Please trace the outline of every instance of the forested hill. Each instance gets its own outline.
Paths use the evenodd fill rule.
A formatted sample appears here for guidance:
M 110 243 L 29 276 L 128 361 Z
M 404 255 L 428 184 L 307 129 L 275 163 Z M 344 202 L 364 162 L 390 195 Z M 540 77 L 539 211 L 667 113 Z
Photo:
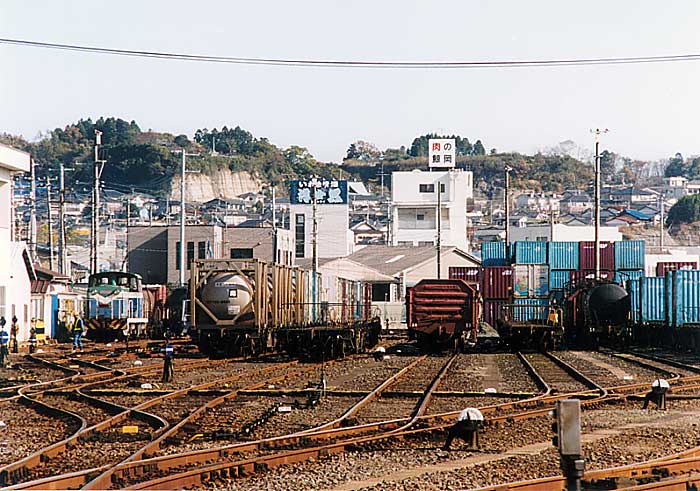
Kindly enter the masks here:
M 233 171 L 247 171 L 262 182 L 279 182 L 298 177 L 312 176 L 356 178 L 371 183 L 379 184 L 382 162 L 385 175 L 395 170 L 427 169 L 427 139 L 435 137 L 452 137 L 456 139 L 457 165 L 474 171 L 476 185 L 487 192 L 502 184 L 504 163 L 513 167 L 513 183 L 516 187 L 557 191 L 569 188 L 586 186 L 592 178 L 592 167 L 567 155 L 524 155 L 513 153 L 497 153 L 494 148 L 487 154 L 481 139 L 471 143 L 467 137 L 428 134 L 415 137 L 409 145 L 380 151 L 370 143 L 358 141 L 351 144 L 341 164 L 319 162 L 303 146 L 278 147 L 263 137 L 257 137 L 239 127 L 215 129 L 197 129 L 191 141 L 188 136 L 152 131 L 142 131 L 137 122 L 111 117 L 94 120 L 89 118 L 49 132 L 33 143 L 18 136 L 0 133 L 0 141 L 30 152 L 39 166 L 39 175 L 43 174 L 47 166 L 56 167 L 60 161 L 73 167 L 67 173 L 68 181 L 90 182 L 95 129 L 102 131 L 101 157 L 109 163 L 104 167 L 103 180 L 114 185 L 162 194 L 168 192 L 173 175 L 179 172 L 181 148 L 199 156 L 188 159 L 188 168 L 206 173 L 223 168 Z M 386 178 L 384 183 L 390 187 L 390 179 Z
M 175 135 L 163 132 L 143 131 L 135 121 L 128 122 L 118 118 L 101 118 L 95 120 L 83 119 L 62 129 L 54 129 L 35 142 L 29 142 L 22 137 L 0 133 L 0 141 L 31 153 L 38 167 L 38 174 L 42 176 L 48 166 L 55 168 L 61 162 L 71 165 L 66 175 L 69 181 L 90 181 L 92 169 L 89 163 L 93 162 L 95 129 L 102 132 L 101 158 L 107 160 L 103 173 L 103 181 L 142 191 L 150 190 L 158 195 L 169 191 L 171 179 L 180 169 L 181 149 L 198 156 L 188 159 L 188 169 L 208 173 L 223 167 L 234 171 L 247 171 L 264 182 L 277 182 L 287 179 L 312 175 L 330 177 L 339 175 L 338 165 L 320 163 L 303 147 L 279 148 L 263 137 L 255 137 L 249 132 L 239 127 L 218 130 L 198 129 L 192 142 L 186 135 Z

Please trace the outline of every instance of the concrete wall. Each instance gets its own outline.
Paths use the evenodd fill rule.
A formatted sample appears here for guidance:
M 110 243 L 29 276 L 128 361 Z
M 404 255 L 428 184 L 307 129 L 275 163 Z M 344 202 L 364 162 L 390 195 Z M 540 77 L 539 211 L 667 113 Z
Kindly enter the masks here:
M 186 245 L 182 248 L 185 255 L 185 271 L 184 280 L 188 283 L 190 276 L 190 268 L 187 262 L 187 257 L 188 245 L 192 243 L 194 250 L 194 259 L 200 259 L 199 248 L 199 243 L 203 241 L 205 249 L 203 258 L 222 258 L 223 250 L 223 230 L 220 226 L 198 225 L 193 226 L 187 226 L 185 239 Z M 178 226 L 168 227 L 167 268 L 168 272 L 167 279 L 167 283 L 176 285 L 179 281 L 180 272 L 177 260 L 177 244 L 180 240 L 180 231 Z M 207 246 L 208 241 L 211 246 L 211 252 Z
M 163 284 L 168 282 L 168 227 L 129 227 L 128 234 L 128 272 L 140 274 L 145 284 Z
M 555 241 L 593 241 L 595 237 L 595 228 L 592 226 L 569 226 L 562 224 L 554 224 L 554 233 L 552 238 L 551 230 L 549 225 L 542 225 L 521 227 L 510 227 L 510 238 L 511 242 L 520 241 L 534 241 L 538 240 Z M 600 227 L 600 240 L 607 241 L 615 241 L 624 239 L 619 231 L 618 227 Z
M 222 257 L 227 258 L 231 258 L 231 249 L 252 249 L 253 258 L 269 261 L 273 261 L 273 232 L 271 227 L 239 228 L 224 228 L 224 240 L 222 248 Z M 294 265 L 294 242 L 292 232 L 285 229 L 277 229 L 277 261 L 282 264 Z
M 347 256 L 353 252 L 354 236 L 349 227 L 349 205 L 345 204 L 323 204 L 317 205 L 318 241 L 317 250 L 319 258 L 330 258 Z M 304 215 L 305 230 L 304 251 L 303 258 L 312 258 L 313 205 L 291 204 L 290 209 L 290 231 L 295 237 L 297 215 Z

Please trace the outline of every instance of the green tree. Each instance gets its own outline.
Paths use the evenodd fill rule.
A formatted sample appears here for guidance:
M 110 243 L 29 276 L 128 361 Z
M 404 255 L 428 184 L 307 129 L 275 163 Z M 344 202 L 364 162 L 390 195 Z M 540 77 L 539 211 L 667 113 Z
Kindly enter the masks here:
M 700 221 L 700 195 L 690 195 L 682 198 L 669 210 L 667 222 L 670 225 L 691 223 Z
M 670 159 L 668 165 L 665 170 L 665 177 L 685 176 L 687 169 L 683 158 L 681 153 L 676 153 L 675 156 Z
M 482 140 L 477 140 L 472 150 L 472 155 L 485 155 L 485 149 L 481 141 Z
M 604 181 L 611 182 L 615 174 L 615 168 L 617 157 L 615 153 L 610 152 L 607 150 L 603 150 L 600 154 L 600 168 L 602 177 Z

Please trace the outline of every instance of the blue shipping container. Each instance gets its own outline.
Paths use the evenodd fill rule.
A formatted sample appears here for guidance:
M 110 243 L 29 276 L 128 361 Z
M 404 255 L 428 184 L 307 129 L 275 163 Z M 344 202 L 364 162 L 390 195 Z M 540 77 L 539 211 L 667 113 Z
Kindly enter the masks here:
M 637 240 L 635 241 L 619 241 L 615 242 L 614 250 L 615 256 L 615 270 L 645 270 L 645 241 L 641 240 Z
M 682 327 L 692 325 L 700 325 L 700 270 L 679 270 L 671 272 L 673 278 L 672 283 L 673 293 L 672 298 L 671 309 L 673 312 L 673 327 Z
M 535 241 L 519 241 L 515 243 L 515 264 L 547 264 L 547 242 Z
M 569 270 L 550 270 L 549 279 L 549 286 L 550 290 L 562 290 L 566 284 L 570 282 L 570 274 L 571 274 Z
M 642 277 L 638 280 L 633 281 L 638 285 L 639 293 L 639 320 L 643 323 L 657 323 L 664 322 L 666 318 L 665 278 L 661 277 Z
M 630 300 L 630 318 L 633 323 L 640 323 L 640 311 L 641 307 L 640 294 L 640 280 L 630 280 L 626 285 L 626 289 L 628 293 Z
M 664 278 L 665 287 L 666 307 L 666 320 L 668 325 L 671 326 L 675 325 L 674 323 L 673 314 L 675 309 L 672 308 L 673 304 L 673 276 L 672 271 L 669 271 Z
M 481 254 L 482 266 L 505 266 L 509 265 L 509 262 L 506 249 L 506 243 L 502 241 L 496 242 L 482 242 L 481 247 Z
M 567 242 L 555 241 L 553 242 L 549 242 L 548 249 L 548 262 L 550 269 L 561 270 L 575 270 L 579 269 L 579 242 Z
M 549 299 L 514 299 L 513 316 L 514 321 L 518 322 L 539 321 L 545 321 L 548 315 Z
M 626 281 L 633 280 L 637 280 L 644 276 L 644 272 L 639 270 L 628 270 L 624 271 L 615 271 L 614 281 L 620 285 L 624 285 Z

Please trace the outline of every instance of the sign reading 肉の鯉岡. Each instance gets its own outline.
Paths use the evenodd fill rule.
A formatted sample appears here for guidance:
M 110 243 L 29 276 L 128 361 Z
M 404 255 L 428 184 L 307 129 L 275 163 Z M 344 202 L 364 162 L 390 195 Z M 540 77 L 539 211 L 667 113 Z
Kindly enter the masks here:
M 451 167 L 455 167 L 455 139 L 429 139 L 428 144 L 428 149 L 429 167 L 437 167 L 442 168 Z

